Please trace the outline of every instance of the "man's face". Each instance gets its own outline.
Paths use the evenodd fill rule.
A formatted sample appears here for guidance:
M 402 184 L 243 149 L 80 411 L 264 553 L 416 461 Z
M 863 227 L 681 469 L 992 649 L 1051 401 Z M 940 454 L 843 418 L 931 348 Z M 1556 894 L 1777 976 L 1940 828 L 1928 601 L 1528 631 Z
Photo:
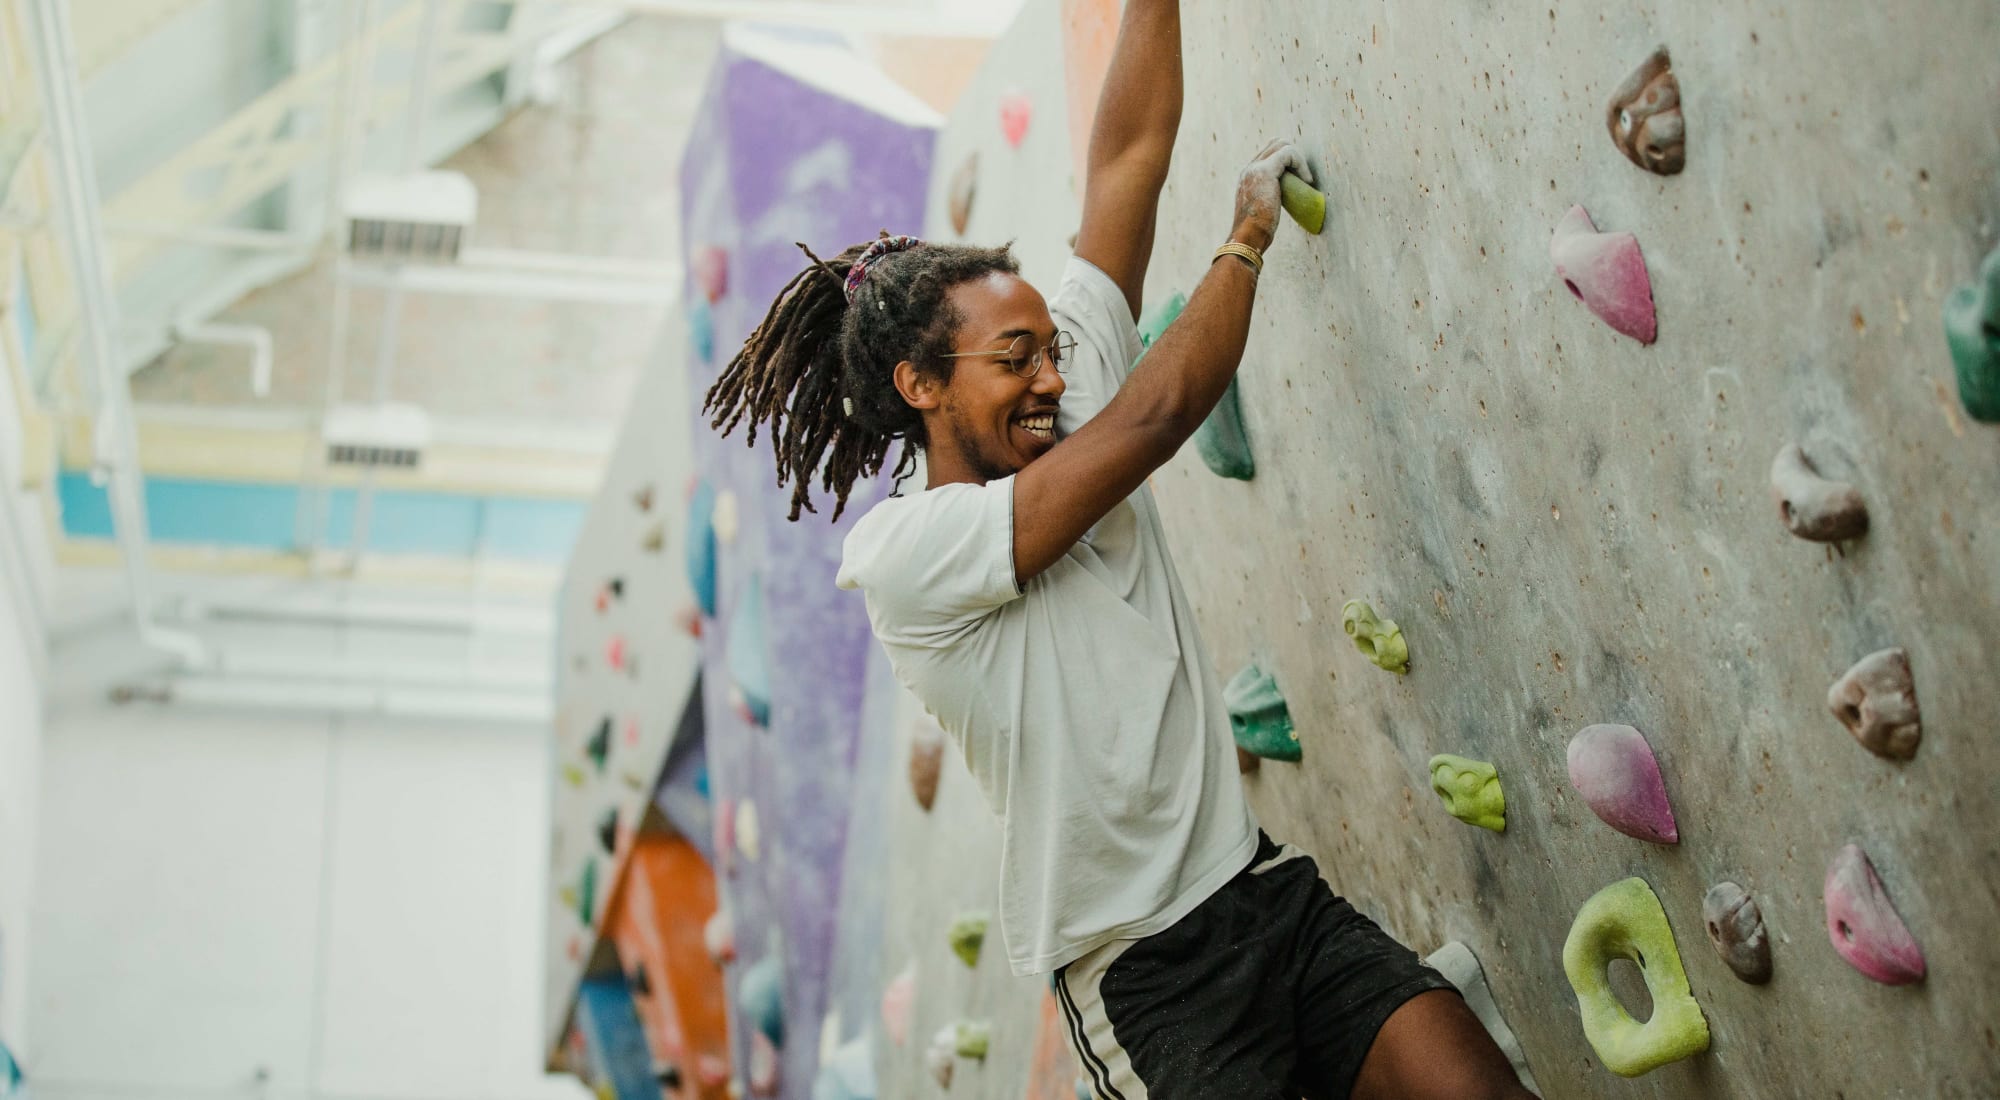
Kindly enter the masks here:
M 1054 417 L 1066 385 L 1054 364 L 1046 358 L 1031 379 L 1019 377 L 1014 370 L 1027 370 L 1032 351 L 1016 360 L 1003 353 L 1023 335 L 1022 348 L 1043 349 L 1056 337 L 1055 326 L 1042 295 L 1016 274 L 996 273 L 952 287 L 947 296 L 962 321 L 954 337 L 954 353 L 1003 352 L 954 359 L 952 379 L 944 388 L 937 414 L 929 418 L 929 445 L 933 455 L 954 454 L 975 475 L 986 482 L 1015 474 L 1055 444 Z

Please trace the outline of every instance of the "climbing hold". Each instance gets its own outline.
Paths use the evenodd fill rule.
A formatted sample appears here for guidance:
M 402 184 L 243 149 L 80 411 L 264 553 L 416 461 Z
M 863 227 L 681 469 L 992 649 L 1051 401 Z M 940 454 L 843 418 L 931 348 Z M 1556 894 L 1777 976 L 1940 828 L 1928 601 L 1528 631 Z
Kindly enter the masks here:
M 604 851 L 608 854 L 615 853 L 619 821 L 618 811 L 615 807 L 606 810 L 600 818 L 596 831 L 596 835 Z
M 610 746 L 612 719 L 606 715 L 586 743 L 586 754 L 601 774 L 605 770 Z
M 1351 599 L 1342 606 L 1342 623 L 1344 631 L 1353 641 L 1357 649 L 1370 661 L 1380 667 L 1400 675 L 1407 674 L 1409 657 L 1408 646 L 1397 623 L 1390 619 L 1378 618 L 1372 607 L 1362 599 Z
M 1465 1003 L 1509 1060 L 1520 1084 L 1539 1096 L 1540 1090 L 1517 1037 L 1501 1014 L 1478 958 L 1468 946 L 1458 941 L 1449 941 L 1422 961 L 1436 970 L 1458 989 Z
M 727 291 L 729 283 L 729 253 L 720 246 L 708 245 L 695 249 L 690 266 L 696 282 L 707 302 L 713 304 L 719 301 Z
M 738 1007 L 745 1020 L 776 1047 L 782 1047 L 785 1040 L 785 1025 L 783 1003 L 783 975 L 777 954 L 767 954 L 745 970 L 738 982 Z
M 716 494 L 712 485 L 704 481 L 697 483 L 689 504 L 689 519 L 687 524 L 686 563 L 689 583 L 703 615 L 712 618 L 717 611 L 717 551 L 715 531 L 712 522 Z
M 866 1036 L 858 1037 L 838 1046 L 829 1057 L 823 1059 L 812 1092 L 812 1100 L 875 1100 L 878 1091 L 871 1050 Z
M 745 798 L 736 807 L 734 834 L 738 851 L 746 858 L 754 862 L 760 858 L 760 825 L 755 803 Z
M 966 234 L 977 187 L 978 156 L 976 152 L 968 154 L 950 181 L 947 201 L 949 218 L 955 233 L 962 238 Z
M 614 577 L 607 581 L 606 587 L 611 596 L 615 599 L 622 600 L 624 596 L 624 581 L 622 577 Z
M 1022 145 L 1028 131 L 1033 111 L 1032 101 L 1025 93 L 1013 92 L 1002 96 L 999 103 L 999 116 L 1002 135 L 1010 146 L 1017 149 Z
M 1255 462 L 1242 421 L 1236 381 L 1233 377 L 1223 396 L 1198 428 L 1194 436 L 1198 453 L 1207 467 L 1219 477 L 1250 481 L 1255 475 Z
M 2000 422 L 2000 247 L 1985 256 L 1977 281 L 1956 287 L 1948 297 L 1943 312 L 1947 343 L 1954 361 L 1960 398 L 1969 415 L 1982 422 Z
M 704 946 L 711 959 L 718 965 L 724 965 L 736 959 L 736 947 L 733 920 L 726 909 L 717 909 L 705 923 L 703 929 L 703 940 Z
M 740 521 L 736 495 L 730 489 L 722 489 L 717 492 L 712 519 L 712 525 L 719 544 L 723 546 L 734 546 L 739 532 Z
M 1923 980 L 1927 970 L 1923 953 L 1891 901 L 1869 858 L 1858 846 L 1850 844 L 1841 849 L 1830 862 L 1824 884 L 1827 932 L 1834 949 L 1856 969 L 1877 982 L 1892 985 L 1912 984 Z
M 1585 1035 L 1607 1069 L 1623 1077 L 1634 1077 L 1708 1049 L 1710 1030 L 1692 993 L 1664 910 L 1656 894 L 1644 880 L 1634 876 L 1606 887 L 1589 899 L 1578 912 L 1563 949 L 1563 967 L 1578 1001 Z M 1652 1002 L 1652 1014 L 1643 1024 L 1634 1019 L 1615 996 L 1608 982 L 1608 965 L 1619 956 L 1630 960 L 1639 968 Z
M 1657 338 L 1656 318 L 1648 274 L 1636 237 L 1628 232 L 1610 234 L 1598 232 L 1583 206 L 1573 206 L 1558 224 L 1552 239 L 1550 253 L 1558 274 L 1569 291 L 1612 328 L 1649 346 Z
M 1257 770 L 1260 766 L 1260 758 L 1239 746 L 1235 748 L 1239 774 L 1247 774 Z
M 1164 299 L 1157 301 L 1143 311 L 1137 325 L 1142 346 L 1149 348 L 1184 310 L 1187 300 L 1185 294 L 1174 292 Z
M 740 694 L 744 711 L 751 722 L 761 727 L 769 723 L 772 687 L 761 578 L 753 573 L 745 585 L 734 612 L 727 642 L 726 659 L 733 686 Z
M 1607 824 L 1625 835 L 1658 844 L 1678 844 L 1678 830 L 1656 757 L 1642 733 L 1629 725 L 1600 724 L 1586 727 L 1572 738 L 1567 753 L 1570 782 L 1594 813 Z
M 652 508 L 654 499 L 654 488 L 650 483 L 633 492 L 633 500 L 635 505 L 641 512 L 650 512 Z
M 1836 542 L 1859 537 L 1868 531 L 1869 515 L 1860 494 L 1849 483 L 1832 481 L 1821 477 L 1796 443 L 1786 443 L 1777 454 L 1770 469 L 1771 494 L 1785 528 L 1799 538 L 1824 542 Z
M 649 996 L 652 992 L 649 974 L 643 964 L 633 968 L 628 975 L 627 983 L 633 994 L 640 996 Z
M 673 618 L 675 625 L 687 636 L 698 639 L 702 636 L 702 617 L 700 611 L 692 604 L 685 604 L 676 609 Z
M 969 967 L 977 967 L 983 944 L 990 922 L 990 914 L 983 911 L 972 911 L 961 914 L 954 919 L 949 931 L 949 943 L 954 954 Z
M 954 1048 L 958 1056 L 982 1061 L 989 1054 L 991 1029 L 989 1022 L 981 1020 L 958 1021 L 955 1027 L 955 1037 Z
M 689 336 L 694 351 L 700 363 L 713 365 L 715 357 L 715 324 L 712 310 L 706 302 L 697 301 L 688 310 Z
M 705 1054 L 697 1057 L 696 1068 L 697 1079 L 708 1089 L 716 1089 L 721 1087 L 728 1081 L 729 1071 L 726 1061 L 718 1055 Z
M 954 1076 L 957 1035 L 957 1027 L 953 1024 L 946 1024 L 934 1034 L 925 1051 L 925 1064 L 932 1077 L 937 1081 L 940 1087 L 949 1090 Z
M 913 733 L 908 766 L 910 783 L 917 802 L 924 811 L 929 812 L 934 804 L 940 780 L 944 750 L 943 732 L 923 722 Z
M 624 671 L 627 664 L 626 642 L 623 636 L 614 634 L 608 640 L 606 646 L 606 661 L 614 671 Z
M 1294 763 L 1302 758 L 1302 749 L 1285 701 L 1272 677 L 1254 664 L 1243 668 L 1224 686 L 1223 699 L 1235 740 L 1240 749 L 1258 756 Z
M 665 525 L 663 521 L 656 523 L 649 528 L 642 539 L 642 549 L 649 553 L 658 553 L 663 550 L 665 539 Z
M 1449 813 L 1463 822 L 1496 832 L 1505 831 L 1505 799 L 1496 769 L 1492 764 L 1449 754 L 1437 754 L 1428 761 L 1432 788 L 1444 802 Z
M 1759 907 L 1751 896 L 1738 884 L 1724 880 L 1709 889 L 1703 901 L 1703 917 L 1708 936 L 1717 953 L 1740 979 L 1750 984 L 1765 984 L 1771 979 L 1773 967 L 1770 945 Z
M 641 726 L 639 720 L 635 717 L 628 717 L 624 724 L 624 741 L 629 746 L 636 746 L 640 740 L 641 732 Z
M 880 1012 L 887 1034 L 896 1045 L 902 1045 L 907 1042 L 916 992 L 916 963 L 912 961 L 885 986 L 881 999 Z
M 597 860 L 593 857 L 588 859 L 583 870 L 577 900 L 577 910 L 580 922 L 586 926 L 592 926 L 594 918 L 597 887 Z
M 683 1086 L 684 1079 L 679 1067 L 671 1063 L 656 1064 L 655 1071 L 655 1077 L 662 1088 L 671 1091 L 679 1091 Z
M 761 1096 L 772 1096 L 777 1094 L 779 1081 L 779 1057 L 775 1046 L 762 1032 L 753 1032 L 751 1036 L 751 1047 L 749 1059 L 749 1084 L 752 1095 Z
M 1666 48 L 1662 46 L 1634 71 L 1613 93 L 1607 112 L 1607 127 L 1614 144 L 1626 158 L 1645 170 L 1664 176 L 1678 174 L 1685 166 L 1685 132 L 1678 85 Z
M 1280 176 L 1282 207 L 1308 234 L 1319 235 L 1323 230 L 1326 208 L 1326 198 L 1323 194 L 1296 174 L 1288 171 Z
M 1879 756 L 1899 760 L 1911 760 L 1918 751 L 1922 734 L 1921 719 L 1907 652 L 1899 647 L 1880 650 L 1861 659 L 1830 687 L 1827 698 L 1829 708 L 1861 745 Z

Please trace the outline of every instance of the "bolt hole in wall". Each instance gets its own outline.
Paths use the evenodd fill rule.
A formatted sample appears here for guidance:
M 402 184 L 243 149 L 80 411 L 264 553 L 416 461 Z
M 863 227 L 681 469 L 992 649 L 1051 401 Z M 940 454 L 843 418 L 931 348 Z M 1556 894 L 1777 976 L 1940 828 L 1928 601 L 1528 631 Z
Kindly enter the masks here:
M 580 528 L 587 504 L 576 500 L 424 491 L 376 490 L 368 530 L 368 550 L 382 553 L 454 557 L 483 556 L 511 560 L 558 563 L 566 558 Z M 296 521 L 300 490 L 297 485 L 148 477 L 145 494 L 150 537 L 161 542 L 285 551 L 296 548 Z M 73 538 L 111 538 L 114 532 L 107 493 L 82 472 L 66 470 L 58 480 L 64 532 Z M 332 549 L 348 548 L 353 542 L 358 493 L 342 487 L 329 493 L 324 543 Z
M 1608 979 L 1615 995 L 1635 1021 L 1643 1023 L 1651 1018 L 1653 1011 L 1652 1000 L 1641 971 L 1645 959 L 1641 953 L 1638 963 L 1622 958 L 1613 959 L 1608 966 Z

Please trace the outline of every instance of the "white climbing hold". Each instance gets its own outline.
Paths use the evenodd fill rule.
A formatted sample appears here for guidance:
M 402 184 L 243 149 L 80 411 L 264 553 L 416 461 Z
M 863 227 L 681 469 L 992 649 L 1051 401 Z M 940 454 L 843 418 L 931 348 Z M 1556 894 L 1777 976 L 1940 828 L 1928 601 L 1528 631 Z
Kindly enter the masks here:
M 716 494 L 711 522 L 716 537 L 723 546 L 735 545 L 740 529 L 740 514 L 736 495 L 730 489 L 722 489 Z
M 747 859 L 754 862 L 759 860 L 761 851 L 759 818 L 754 802 L 746 798 L 737 805 L 735 816 L 735 838 L 738 851 Z
M 929 1072 L 942 1088 L 949 1089 L 954 1075 L 958 1032 L 957 1024 L 947 1024 L 935 1033 L 926 1049 L 925 1062 Z

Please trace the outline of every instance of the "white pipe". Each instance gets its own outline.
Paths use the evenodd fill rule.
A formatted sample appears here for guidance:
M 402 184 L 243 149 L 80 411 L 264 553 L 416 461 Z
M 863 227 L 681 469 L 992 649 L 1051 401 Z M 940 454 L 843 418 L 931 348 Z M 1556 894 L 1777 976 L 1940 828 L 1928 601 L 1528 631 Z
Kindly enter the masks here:
M 135 627 L 143 643 L 173 656 L 184 665 L 199 667 L 207 659 L 204 645 L 192 635 L 161 629 L 153 620 L 144 489 L 128 377 L 123 374 L 114 344 L 119 321 L 99 218 L 100 200 L 81 100 L 80 83 L 65 0 L 30 0 L 35 69 L 49 124 L 50 146 L 60 197 L 59 222 L 75 271 L 85 351 L 95 384 L 99 418 L 94 466 L 107 483 L 115 534 L 127 576 Z
M 520 298 L 600 304 L 662 305 L 674 301 L 681 293 L 682 279 L 678 268 L 659 264 L 656 271 L 642 275 L 613 271 L 598 273 L 499 269 L 476 264 L 447 267 L 427 265 L 385 266 L 350 264 L 345 278 L 355 286 L 399 288 L 410 292 Z
M 995 2 L 975 16 L 962 11 L 944 11 L 940 5 L 900 6 L 846 2 L 791 2 L 787 0 L 548 0 L 633 13 L 688 19 L 728 20 L 844 31 L 851 33 L 944 38 L 994 38 L 1003 32 L 1018 6 Z
M 310 251 L 318 246 L 320 234 L 295 234 L 288 231 L 210 226 L 189 226 L 130 220 L 111 220 L 104 223 L 104 233 L 113 237 L 159 239 L 195 245 L 250 251 Z
M 463 603 L 431 604 L 390 600 L 349 599 L 305 591 L 296 595 L 274 594 L 241 600 L 183 597 L 174 609 L 181 620 L 309 622 L 350 626 L 364 625 L 503 636 L 546 637 L 554 633 L 554 615 L 546 609 Z
M 520 666 L 384 660 L 328 656 L 287 656 L 247 649 L 223 649 L 214 654 L 210 670 L 221 675 L 321 683 L 346 687 L 358 684 L 372 684 L 387 688 L 414 687 L 506 692 L 510 689 L 532 693 L 546 692 L 551 687 L 545 662 Z
M 553 700 L 545 694 L 499 692 L 484 686 L 400 687 L 369 683 L 331 684 L 309 680 L 228 676 L 180 676 L 156 685 L 126 685 L 112 690 L 112 701 L 247 708 L 265 710 L 530 723 L 546 723 L 554 718 Z
M 218 344 L 250 348 L 252 355 L 251 369 L 253 394 L 261 398 L 269 395 L 273 361 L 273 339 L 270 330 L 257 326 L 208 322 L 176 323 L 168 329 L 170 338 L 178 342 Z

